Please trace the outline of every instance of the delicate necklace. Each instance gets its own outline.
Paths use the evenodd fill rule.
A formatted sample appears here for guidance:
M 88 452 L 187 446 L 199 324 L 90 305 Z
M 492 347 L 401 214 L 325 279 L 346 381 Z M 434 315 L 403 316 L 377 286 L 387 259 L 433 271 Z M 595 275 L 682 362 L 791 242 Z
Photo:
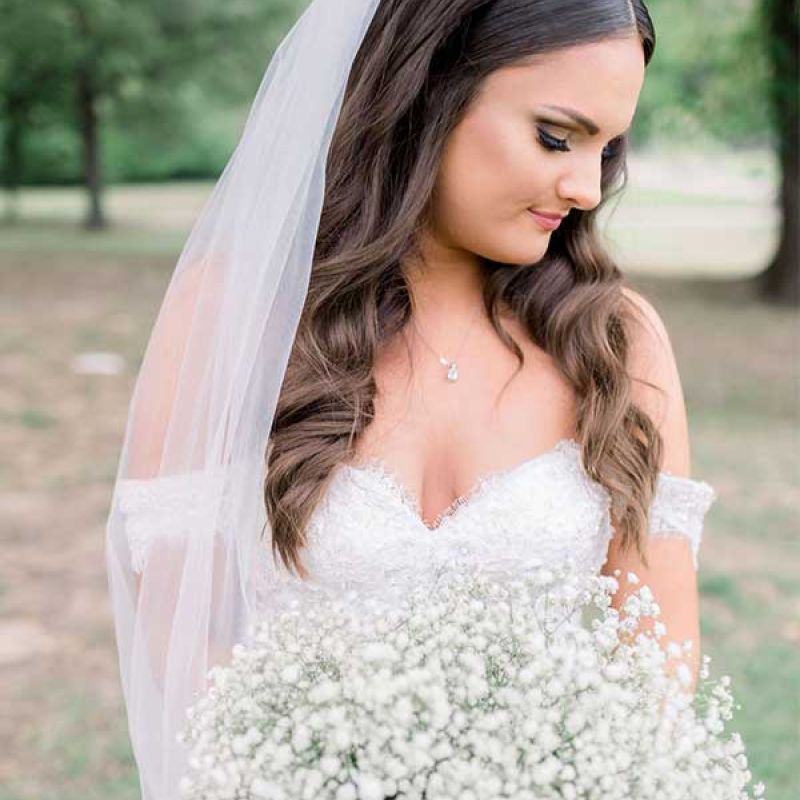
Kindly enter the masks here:
M 437 357 L 440 363 L 447 368 L 446 376 L 449 381 L 454 382 L 458 380 L 459 375 L 457 362 L 455 358 L 449 359 L 442 355 L 439 355 L 436 350 L 432 347 L 422 335 L 412 315 L 412 323 L 417 333 L 422 341 Z M 459 355 L 468 335 L 472 328 L 475 320 L 483 307 L 482 303 L 478 308 L 466 330 L 455 356 Z

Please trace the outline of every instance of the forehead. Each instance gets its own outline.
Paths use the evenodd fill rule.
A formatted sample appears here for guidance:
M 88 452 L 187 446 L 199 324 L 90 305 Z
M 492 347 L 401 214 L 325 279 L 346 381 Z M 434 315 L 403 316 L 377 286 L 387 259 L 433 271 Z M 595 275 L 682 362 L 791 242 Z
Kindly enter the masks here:
M 523 62 L 497 69 L 486 78 L 482 87 L 482 96 L 486 101 L 530 108 L 543 105 L 560 106 L 576 109 L 597 123 L 602 132 L 618 133 L 630 126 L 644 79 L 645 69 L 643 48 L 637 36 L 633 34 L 622 38 L 573 46 L 538 55 Z

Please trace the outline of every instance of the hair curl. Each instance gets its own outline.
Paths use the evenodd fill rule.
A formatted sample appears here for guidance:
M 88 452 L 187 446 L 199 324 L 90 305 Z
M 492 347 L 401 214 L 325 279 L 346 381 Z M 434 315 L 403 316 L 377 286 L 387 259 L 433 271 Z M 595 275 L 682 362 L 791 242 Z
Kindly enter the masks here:
M 354 455 L 354 444 L 374 415 L 375 383 L 372 366 L 380 348 L 401 331 L 411 317 L 410 287 L 401 266 L 402 259 L 418 255 L 419 235 L 430 219 L 430 201 L 444 144 L 491 71 L 548 51 L 638 33 L 648 65 L 656 45 L 653 24 L 641 0 L 381 0 L 354 61 L 327 160 L 326 189 L 307 296 L 280 393 L 268 447 L 264 497 L 272 533 L 272 549 L 289 569 L 308 576 L 298 552 L 306 543 L 305 528 L 336 464 Z M 586 471 L 610 492 L 612 513 L 626 550 L 633 541 L 640 552 L 662 453 L 661 436 L 650 418 L 631 401 L 631 378 L 626 369 L 629 341 L 627 325 L 637 312 L 622 290 L 623 276 L 602 245 L 596 229 L 596 212 L 626 185 L 627 136 L 602 168 L 602 203 L 590 211 L 573 210 L 552 235 L 547 253 L 532 269 L 482 260 L 486 273 L 483 298 L 490 321 L 502 341 L 524 364 L 523 352 L 498 322 L 501 305 L 511 309 L 532 341 L 551 356 L 574 390 L 577 401 L 577 432 Z

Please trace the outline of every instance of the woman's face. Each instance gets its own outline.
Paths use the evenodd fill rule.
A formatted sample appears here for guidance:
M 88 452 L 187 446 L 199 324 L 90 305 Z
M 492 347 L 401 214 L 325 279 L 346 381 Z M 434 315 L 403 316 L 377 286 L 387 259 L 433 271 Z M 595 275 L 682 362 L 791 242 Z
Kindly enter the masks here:
M 625 132 L 632 122 L 645 72 L 643 49 L 637 36 L 571 47 L 540 56 L 531 63 L 500 68 L 485 78 L 480 92 L 446 142 L 433 197 L 434 237 L 448 248 L 463 249 L 502 263 L 534 264 L 545 255 L 552 233 L 528 209 L 564 216 L 572 209 L 590 210 L 601 201 L 601 161 L 614 145 L 613 140 Z M 566 111 L 571 110 L 587 118 L 588 131 Z

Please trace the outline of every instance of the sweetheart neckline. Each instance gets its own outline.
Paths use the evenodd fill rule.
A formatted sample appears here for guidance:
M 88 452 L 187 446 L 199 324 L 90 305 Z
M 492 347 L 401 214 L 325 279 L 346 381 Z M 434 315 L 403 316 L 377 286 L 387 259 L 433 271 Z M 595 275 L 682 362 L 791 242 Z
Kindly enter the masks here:
M 441 530 L 448 523 L 452 523 L 461 510 L 473 506 L 486 490 L 488 486 L 517 473 L 523 469 L 554 455 L 571 450 L 576 454 L 580 452 L 580 444 L 574 437 L 562 437 L 552 447 L 511 466 L 490 471 L 481 475 L 467 492 L 457 497 L 440 512 L 435 517 L 432 524 L 428 524 L 423 517 L 419 500 L 406 486 L 396 473 L 380 457 L 370 457 L 357 462 L 343 462 L 341 466 L 351 472 L 377 475 L 386 481 L 418 524 L 431 533 Z

